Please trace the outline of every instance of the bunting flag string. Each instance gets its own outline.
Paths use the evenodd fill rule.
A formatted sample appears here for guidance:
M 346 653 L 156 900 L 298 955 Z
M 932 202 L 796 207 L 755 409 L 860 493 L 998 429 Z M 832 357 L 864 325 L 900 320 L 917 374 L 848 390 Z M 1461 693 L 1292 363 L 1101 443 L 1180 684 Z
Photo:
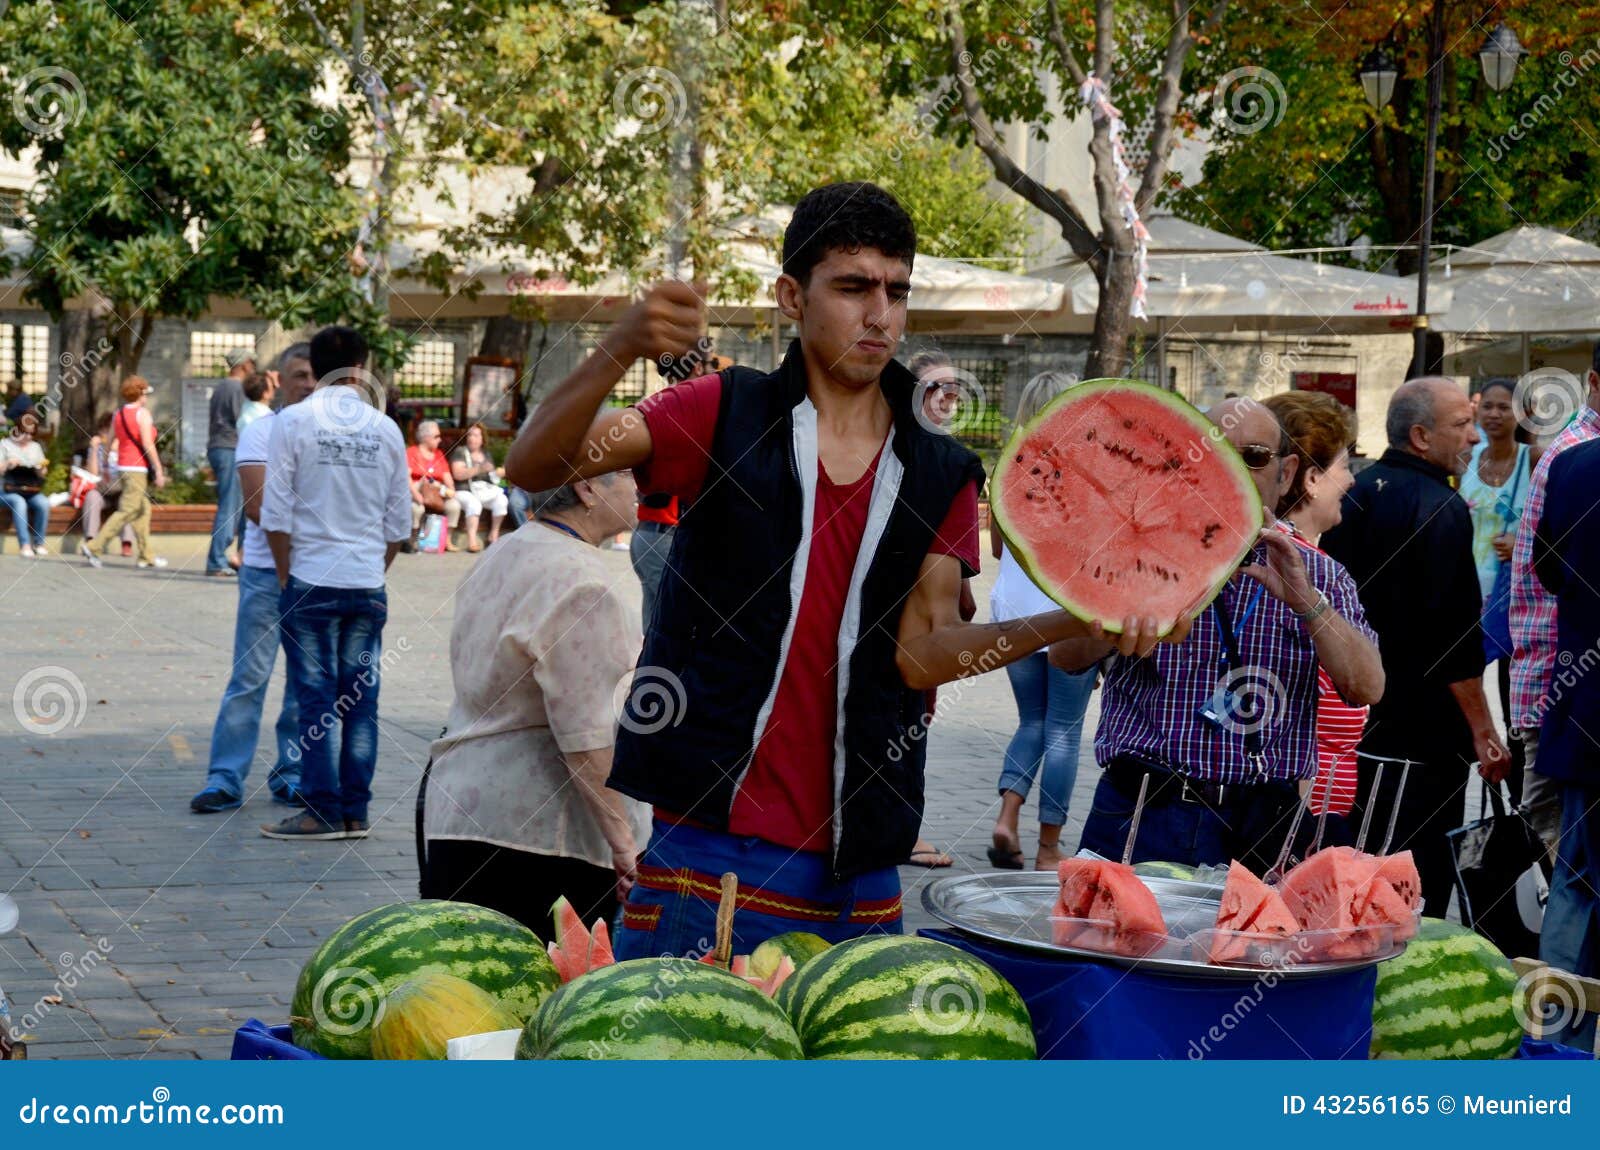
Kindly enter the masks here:
M 1114 159 L 1117 182 L 1117 195 L 1123 219 L 1133 236 L 1136 279 L 1130 311 L 1136 319 L 1147 319 L 1148 268 L 1147 253 L 1150 235 L 1139 214 L 1132 179 L 1123 144 L 1125 125 L 1121 112 L 1111 103 L 1107 86 L 1103 80 L 1091 73 L 1080 89 L 1080 97 L 1095 122 L 1106 121 Z

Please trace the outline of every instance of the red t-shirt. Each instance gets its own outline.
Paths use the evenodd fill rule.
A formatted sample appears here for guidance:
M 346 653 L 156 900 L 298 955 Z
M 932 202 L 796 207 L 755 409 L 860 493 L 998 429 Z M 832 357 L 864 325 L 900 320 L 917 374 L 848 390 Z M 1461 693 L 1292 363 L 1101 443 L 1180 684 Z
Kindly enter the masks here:
M 420 445 L 411 445 L 407 450 L 407 461 L 411 479 L 431 478 L 453 486 L 451 467 L 443 450 L 435 450 L 432 460 L 426 460 L 422 458 Z
M 848 485 L 831 482 L 819 460 L 810 555 L 791 645 L 768 722 L 733 805 L 728 829 L 798 850 L 829 850 L 833 809 L 833 760 L 838 680 L 838 635 L 852 574 L 864 532 L 877 462 L 873 466 Z M 635 473 L 644 490 L 671 492 L 688 502 L 696 496 L 706 480 L 720 399 L 721 379 L 713 374 L 659 392 L 638 404 L 652 437 L 652 461 Z M 955 555 L 971 573 L 979 569 L 976 483 L 969 484 L 954 498 L 928 553 Z

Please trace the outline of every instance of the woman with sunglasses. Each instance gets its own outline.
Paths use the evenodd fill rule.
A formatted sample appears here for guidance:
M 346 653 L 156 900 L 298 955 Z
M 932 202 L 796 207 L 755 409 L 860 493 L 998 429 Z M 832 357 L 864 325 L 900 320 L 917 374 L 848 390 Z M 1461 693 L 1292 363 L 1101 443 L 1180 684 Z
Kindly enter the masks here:
M 1471 460 L 1459 484 L 1459 492 L 1471 512 L 1473 531 L 1473 557 L 1484 601 L 1482 620 L 1486 658 L 1497 662 L 1497 676 L 1502 715 L 1510 714 L 1510 664 L 1513 651 L 1509 628 L 1510 565 L 1517 527 L 1529 493 L 1532 467 L 1537 462 L 1538 450 L 1516 440 L 1519 422 L 1514 400 L 1514 381 L 1496 377 L 1485 382 L 1478 395 L 1476 418 L 1484 439 L 1474 448 Z M 1506 779 L 1514 805 L 1521 802 L 1525 749 L 1513 730 L 1507 730 L 1512 765 Z
M 1353 416 L 1335 397 L 1321 392 L 1297 391 L 1272 396 L 1263 402 L 1281 422 L 1299 464 L 1276 509 L 1279 523 L 1305 548 L 1323 554 L 1318 546 L 1322 534 L 1341 522 L 1341 499 L 1355 482 L 1349 466 L 1350 446 L 1356 437 Z M 1351 845 L 1355 841 L 1347 820 L 1357 792 L 1356 748 L 1362 736 L 1369 707 L 1349 705 L 1339 693 L 1325 667 L 1319 669 L 1315 736 L 1319 771 L 1311 785 L 1308 812 L 1317 817 L 1327 811 L 1324 845 Z

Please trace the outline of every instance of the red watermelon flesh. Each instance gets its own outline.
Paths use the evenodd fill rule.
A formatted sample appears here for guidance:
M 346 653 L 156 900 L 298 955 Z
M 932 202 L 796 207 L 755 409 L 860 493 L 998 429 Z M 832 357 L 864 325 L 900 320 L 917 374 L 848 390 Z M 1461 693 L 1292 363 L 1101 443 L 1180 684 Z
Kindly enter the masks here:
M 1420 877 L 1411 851 L 1407 850 L 1390 855 L 1380 856 L 1377 874 L 1387 880 L 1408 908 L 1415 911 L 1422 903 Z
M 1349 847 L 1332 847 L 1321 850 L 1291 870 L 1280 885 L 1285 904 L 1311 935 L 1300 957 L 1308 961 L 1327 961 L 1357 958 L 1378 952 L 1389 944 L 1394 934 L 1375 928 L 1392 923 L 1396 908 L 1404 909 L 1397 896 L 1384 882 L 1382 891 L 1375 889 L 1378 859 Z
M 563 984 L 599 967 L 615 963 L 607 926 L 603 919 L 597 919 L 592 932 L 584 928 L 580 916 L 563 895 L 552 907 L 556 940 L 546 946 Z
M 1118 630 L 1129 615 L 1154 616 L 1164 631 L 1211 600 L 1252 547 L 1262 523 L 1261 501 L 1249 471 L 1215 426 L 1176 395 L 1132 380 L 1099 380 L 1073 387 L 1015 433 L 999 461 L 991 487 L 996 517 L 1018 561 L 1041 588 L 1074 614 Z
M 1269 887 L 1243 864 L 1234 859 L 1229 867 L 1209 952 L 1210 961 L 1219 963 L 1240 961 L 1247 956 L 1250 940 L 1239 935 L 1286 937 L 1298 933 L 1301 926 L 1278 892 Z
M 1168 928 L 1153 894 L 1128 866 L 1106 860 L 1070 857 L 1059 864 L 1060 893 L 1055 910 L 1055 939 L 1059 944 L 1082 946 L 1138 956 L 1150 954 L 1162 944 Z

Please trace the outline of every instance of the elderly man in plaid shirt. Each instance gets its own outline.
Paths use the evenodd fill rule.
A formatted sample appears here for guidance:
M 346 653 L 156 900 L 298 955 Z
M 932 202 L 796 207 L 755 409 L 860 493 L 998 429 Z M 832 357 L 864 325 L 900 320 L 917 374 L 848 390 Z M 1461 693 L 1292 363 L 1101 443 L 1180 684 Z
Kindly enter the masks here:
M 1544 452 L 1533 473 L 1513 552 L 1509 617 L 1514 649 L 1511 671 L 1511 713 L 1506 723 L 1518 729 L 1525 751 L 1524 811 L 1553 855 L 1560 832 L 1561 789 L 1537 771 L 1542 716 L 1551 706 L 1550 693 L 1557 652 L 1557 601 L 1534 576 L 1534 538 L 1544 509 L 1548 476 L 1553 462 L 1571 448 L 1600 437 L 1600 342 L 1596 343 L 1587 377 L 1586 403 Z
M 1300 797 L 1299 784 L 1316 775 L 1315 721 L 1319 664 L 1325 666 L 1342 696 L 1355 706 L 1376 702 L 1384 690 L 1382 659 L 1351 578 L 1335 560 L 1299 547 L 1283 530 L 1269 525 L 1242 569 L 1197 619 L 1184 643 L 1159 648 L 1144 658 L 1112 656 L 1103 640 L 1075 639 L 1052 645 L 1051 661 L 1073 672 L 1106 658 L 1100 723 L 1094 746 L 1103 771 L 1080 845 L 1108 857 L 1121 857 L 1142 780 L 1150 780 L 1133 859 L 1221 865 L 1237 858 L 1262 874 L 1273 865 Z M 1233 398 L 1207 413 L 1250 468 L 1269 521 L 1298 465 L 1276 416 L 1255 400 Z

